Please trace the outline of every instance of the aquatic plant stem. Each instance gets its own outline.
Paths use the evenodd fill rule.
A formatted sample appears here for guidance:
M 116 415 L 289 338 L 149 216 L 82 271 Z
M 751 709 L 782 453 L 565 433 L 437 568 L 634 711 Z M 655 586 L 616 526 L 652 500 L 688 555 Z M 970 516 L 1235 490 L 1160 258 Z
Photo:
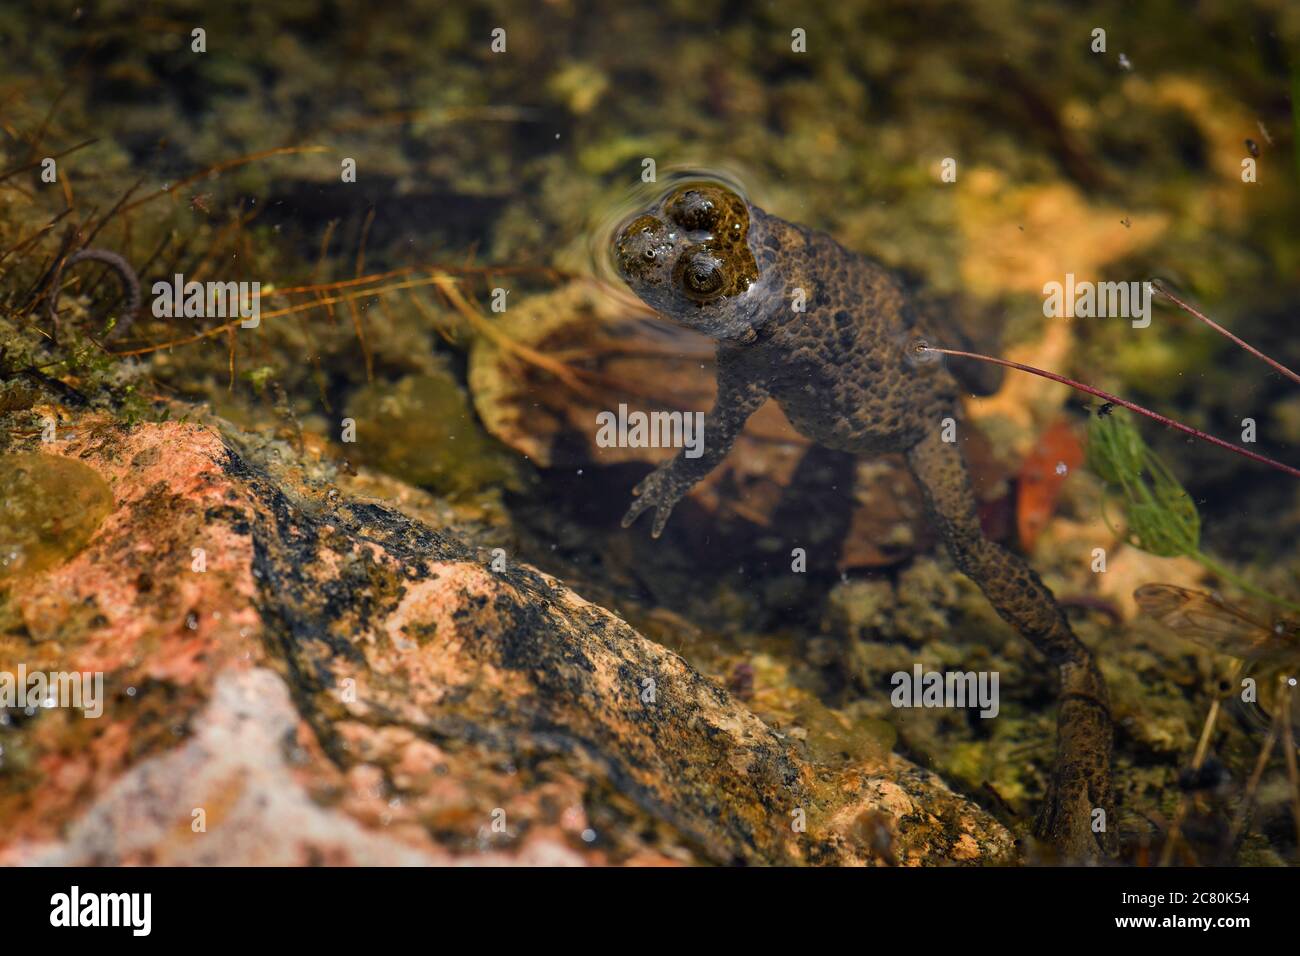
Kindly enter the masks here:
M 1196 318 L 1249 353 L 1253 355 L 1296 383 L 1300 385 L 1300 375 L 1265 354 L 1223 327 L 1173 293 L 1157 280 L 1150 280 L 1153 290 L 1168 299 L 1184 311 Z
M 1181 827 L 1186 815 L 1189 803 L 1189 796 L 1185 792 L 1180 797 L 1159 861 L 1159 866 L 1167 866 L 1171 862 L 1177 843 L 1181 838 Z M 1209 745 L 1221 707 L 1221 701 L 1217 696 L 1212 702 L 1198 742 L 1191 765 L 1194 772 L 1200 771 L 1208 753 Z M 1242 664 L 1241 660 L 1233 658 L 1232 669 L 1227 678 L 1230 683 L 1235 680 Z
M 1278 740 L 1281 714 L 1279 709 L 1275 709 L 1264 744 L 1262 745 L 1253 770 L 1246 787 L 1244 796 L 1235 816 L 1229 834 L 1229 840 L 1235 855 L 1238 850 L 1253 811 L 1256 794 L 1269 760 Z
M 1060 383 L 1128 409 L 1160 423 L 1288 474 L 1293 477 L 1300 478 L 1300 470 L 1268 457 L 1229 442 L 1167 417 L 1128 400 L 1061 375 L 1016 362 L 972 352 L 942 348 L 918 342 L 914 347 L 917 352 L 930 352 L 986 362 L 1029 373 Z
M 1252 585 L 1200 550 L 1196 550 L 1189 555 L 1195 559 L 1220 578 L 1230 582 L 1243 591 L 1295 612 L 1300 612 L 1300 605 L 1278 597 L 1264 590 Z
M 1300 841 L 1300 767 L 1297 763 L 1296 748 L 1292 718 L 1292 696 L 1290 678 L 1283 678 L 1282 688 L 1281 714 L 1284 752 L 1288 777 L 1291 787 L 1291 807 L 1297 840 Z

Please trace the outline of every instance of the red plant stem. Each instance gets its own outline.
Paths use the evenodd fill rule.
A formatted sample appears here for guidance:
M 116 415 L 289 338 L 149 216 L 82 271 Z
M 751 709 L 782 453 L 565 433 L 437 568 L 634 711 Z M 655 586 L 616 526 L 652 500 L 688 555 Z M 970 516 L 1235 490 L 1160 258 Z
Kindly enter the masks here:
M 1300 470 L 1216 437 L 1117 396 L 1058 374 L 1008 360 L 971 352 L 935 347 L 919 342 L 914 348 L 919 352 L 931 352 L 978 360 L 1025 372 L 1049 379 L 1123 407 L 1204 441 L 1226 449 L 1289 474 L 1293 477 L 1300 478 Z
M 1283 375 L 1300 385 L 1300 375 L 1263 353 L 1223 327 L 1173 293 L 1157 280 L 1151 280 L 1151 285 L 1154 290 L 1174 303 L 1179 307 L 1243 349 L 1266 363 Z

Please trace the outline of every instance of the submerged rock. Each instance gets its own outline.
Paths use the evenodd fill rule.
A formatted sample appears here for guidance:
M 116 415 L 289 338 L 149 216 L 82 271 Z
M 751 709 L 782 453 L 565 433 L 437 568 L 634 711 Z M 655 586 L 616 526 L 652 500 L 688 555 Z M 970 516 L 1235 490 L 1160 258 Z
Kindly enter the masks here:
M 9 591 L 9 632 L 0 635 L 4 666 L 105 672 L 104 716 L 96 721 L 69 710 L 42 709 L 0 727 L 0 861 L 7 863 L 742 862 L 758 864 L 1008 862 L 1014 854 L 1010 833 L 974 804 L 950 791 L 936 776 L 891 753 L 888 725 L 844 728 L 841 746 L 800 748 L 675 654 L 553 579 L 503 554 L 475 552 L 451 531 L 430 529 L 383 503 L 328 494 L 282 476 L 277 481 L 234 452 L 211 427 L 167 424 L 86 428 L 50 449 L 96 470 L 118 504 L 88 547 Z
M 53 455 L 26 453 L 0 456 L 0 580 L 22 574 L 32 574 L 62 562 L 82 549 L 113 507 L 113 496 L 108 486 L 94 470 L 74 460 Z
M 510 455 L 480 428 L 459 385 L 448 372 L 409 376 L 394 384 L 380 383 L 364 386 L 353 397 L 347 412 L 355 420 L 358 433 L 356 447 L 363 461 L 405 481 L 446 494 L 465 494 L 516 478 Z

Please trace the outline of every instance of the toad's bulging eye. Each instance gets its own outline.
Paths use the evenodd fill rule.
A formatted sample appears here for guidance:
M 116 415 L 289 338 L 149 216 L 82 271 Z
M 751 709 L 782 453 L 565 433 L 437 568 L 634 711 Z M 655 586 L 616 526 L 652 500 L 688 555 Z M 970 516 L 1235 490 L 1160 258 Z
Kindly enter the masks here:
M 701 249 L 684 254 L 679 261 L 677 269 L 677 277 L 680 288 L 689 297 L 698 301 L 706 301 L 719 295 L 725 284 L 725 278 L 723 264 L 714 254 L 706 249 Z
M 680 192 L 669 201 L 667 210 L 670 217 L 688 231 L 709 231 L 715 228 L 720 215 L 720 204 L 714 190 L 702 188 L 689 188 Z

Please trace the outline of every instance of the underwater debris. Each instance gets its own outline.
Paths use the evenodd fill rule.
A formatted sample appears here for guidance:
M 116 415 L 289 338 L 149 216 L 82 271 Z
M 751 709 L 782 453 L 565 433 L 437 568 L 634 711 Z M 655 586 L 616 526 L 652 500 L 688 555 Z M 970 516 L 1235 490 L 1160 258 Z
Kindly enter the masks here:
M 1084 449 L 1072 425 L 1063 418 L 1050 426 L 1040 437 L 1033 451 L 1024 460 L 1018 474 L 1016 512 L 1019 541 L 1026 552 L 1032 553 L 1038 537 L 1052 516 L 1063 485 L 1071 472 L 1084 461 Z
M 134 269 L 124 257 L 110 250 L 95 248 L 84 248 L 61 260 L 56 267 L 50 282 L 49 296 L 49 313 L 57 337 L 59 325 L 58 302 L 65 270 L 81 262 L 98 262 L 107 265 L 120 278 L 126 298 L 120 315 L 108 326 L 105 341 L 113 339 L 127 331 L 138 314 L 142 300 L 139 280 Z
M 1297 770 L 1292 708 L 1296 679 L 1291 668 L 1300 662 L 1300 626 L 1283 620 L 1267 626 L 1240 609 L 1211 594 L 1165 584 L 1147 584 L 1133 594 L 1143 613 L 1174 633 L 1212 651 L 1235 658 L 1229 681 L 1235 681 L 1241 672 L 1248 676 L 1249 685 L 1261 684 L 1266 694 L 1272 690 L 1272 701 L 1262 701 L 1243 693 L 1249 707 L 1259 710 L 1268 732 L 1225 844 L 1236 848 L 1252 808 L 1259 783 L 1275 744 L 1281 739 L 1290 786 L 1296 836 L 1300 842 L 1300 774 Z M 1206 754 L 1222 702 L 1218 697 L 1212 702 L 1191 767 L 1180 776 L 1180 786 L 1185 791 L 1169 828 L 1160 862 L 1169 863 L 1182 835 L 1181 828 L 1187 816 L 1187 794 L 1207 788 L 1218 789 L 1225 783 L 1221 766 Z M 1227 696 L 1236 698 L 1238 692 L 1231 684 Z M 1184 783 L 1184 777 L 1197 782 L 1193 785 Z M 1199 783 L 1209 775 L 1210 785 Z

